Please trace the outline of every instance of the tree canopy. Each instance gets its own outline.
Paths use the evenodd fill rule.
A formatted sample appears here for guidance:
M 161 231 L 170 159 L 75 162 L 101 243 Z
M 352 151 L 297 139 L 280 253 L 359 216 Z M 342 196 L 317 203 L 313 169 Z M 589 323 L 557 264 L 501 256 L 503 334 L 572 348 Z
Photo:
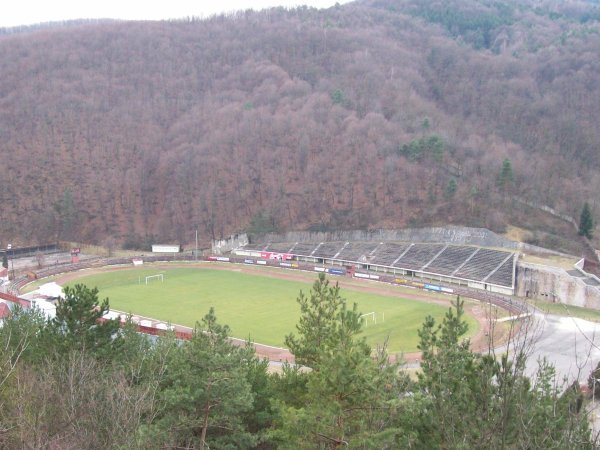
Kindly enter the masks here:
M 580 215 L 579 228 L 578 232 L 580 236 L 584 236 L 591 240 L 592 237 L 592 232 L 594 227 L 594 223 L 592 214 L 588 203 L 586 202 L 583 207 Z
M 186 20 L 133 22 L 97 21 L 0 30 L 0 74 L 3 104 L 0 122 L 3 150 L 10 155 L 0 166 L 3 212 L 0 233 L 26 241 L 43 243 L 63 239 L 100 243 L 111 237 L 129 247 L 144 247 L 154 239 L 193 242 L 196 225 L 201 243 L 242 231 L 369 229 L 448 223 L 479 227 L 501 222 L 574 240 L 571 230 L 548 220 L 547 215 L 506 201 L 507 193 L 578 218 L 581 198 L 590 198 L 600 190 L 600 134 L 592 118 L 600 117 L 600 61 L 596 56 L 600 41 L 598 6 L 588 2 L 449 0 L 371 0 L 345 3 L 331 8 L 277 8 Z M 509 175 L 502 161 L 510 161 L 515 182 Z M 479 189 L 476 201 L 468 195 L 473 185 Z
M 108 297 L 101 301 L 98 297 L 98 288 L 89 288 L 82 284 L 77 284 L 73 287 L 65 286 L 63 290 L 64 298 L 58 301 L 55 318 L 51 320 L 47 328 L 56 340 L 56 345 L 63 347 L 67 350 L 76 349 L 81 351 L 86 350 L 100 355 L 118 352 L 119 348 L 122 344 L 122 338 L 119 332 L 120 328 L 120 320 L 103 318 L 109 310 Z
M 296 333 L 288 338 L 299 359 L 311 367 L 287 364 L 270 374 L 267 362 L 258 360 L 251 345 L 239 346 L 230 341 L 228 326 L 219 323 L 212 308 L 197 325 L 190 341 L 181 342 L 168 333 L 152 341 L 138 333 L 131 322 L 115 334 L 111 323 L 97 321 L 109 306 L 108 300 L 98 301 L 98 291 L 81 286 L 69 289 L 55 320 L 46 321 L 35 311 L 15 310 L 0 329 L 0 447 L 7 448 L 165 449 L 250 448 L 262 449 L 501 448 L 596 449 L 597 440 L 591 436 L 585 408 L 580 407 L 582 398 L 576 386 L 564 390 L 555 382 L 553 366 L 541 360 L 537 375 L 531 379 L 524 374 L 525 353 L 517 352 L 512 360 L 505 354 L 495 357 L 493 347 L 482 353 L 474 353 L 463 336 L 467 329 L 462 302 L 458 297 L 440 324 L 427 317 L 420 330 L 421 371 L 411 379 L 401 367 L 402 360 L 392 361 L 384 348 L 371 349 L 362 335 L 361 315 L 354 304 L 351 308 L 321 273 L 308 294 L 301 293 L 297 299 L 302 309 Z

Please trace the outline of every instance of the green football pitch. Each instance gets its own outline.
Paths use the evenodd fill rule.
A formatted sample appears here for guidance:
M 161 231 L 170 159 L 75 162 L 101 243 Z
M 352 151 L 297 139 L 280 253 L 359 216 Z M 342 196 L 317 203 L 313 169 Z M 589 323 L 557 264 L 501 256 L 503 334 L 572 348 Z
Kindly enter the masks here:
M 148 267 L 143 269 L 124 269 L 87 276 L 71 282 L 66 285 L 79 283 L 98 288 L 101 299 L 108 297 L 112 309 L 152 318 L 175 324 L 193 326 L 214 306 L 218 321 L 230 327 L 232 336 L 251 340 L 258 343 L 283 347 L 285 335 L 296 331 L 295 327 L 300 313 L 296 300 L 301 290 L 307 295 L 313 284 L 275 278 L 232 271 L 198 268 L 173 268 L 165 269 Z M 364 314 L 364 335 L 373 347 L 384 342 L 387 337 L 389 352 L 409 352 L 417 350 L 418 337 L 417 332 L 427 315 L 433 316 L 437 323 L 441 321 L 450 304 L 446 306 L 397 297 L 376 295 L 342 288 L 341 293 L 350 307 L 356 302 L 359 310 Z M 477 331 L 478 323 L 471 317 L 467 316 L 470 336 Z M 155 277 L 146 283 L 146 276 L 155 275 L 163 273 L 163 282 Z M 337 277 L 330 277 L 330 283 L 334 284 Z

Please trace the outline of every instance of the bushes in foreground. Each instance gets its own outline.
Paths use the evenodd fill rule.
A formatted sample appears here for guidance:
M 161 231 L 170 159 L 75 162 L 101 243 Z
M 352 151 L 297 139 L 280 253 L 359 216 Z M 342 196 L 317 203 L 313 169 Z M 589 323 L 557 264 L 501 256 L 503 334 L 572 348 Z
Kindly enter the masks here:
M 98 300 L 98 292 L 81 286 L 71 291 L 54 320 L 46 321 L 35 312 L 16 310 L 0 330 L 0 443 L 3 448 L 137 448 L 141 449 L 200 448 L 362 448 L 594 448 L 586 416 L 577 408 L 577 389 L 569 389 L 561 395 L 555 383 L 553 366 L 542 362 L 534 380 L 524 376 L 525 355 L 517 354 L 514 359 L 473 353 L 462 338 L 467 328 L 460 299 L 453 304 L 440 325 L 428 317 L 419 332 L 423 363 L 417 379 L 411 380 L 388 358 L 385 347 L 372 350 L 361 335 L 360 311 L 348 304 L 321 274 L 309 294 L 298 297 L 302 313 L 296 332 L 285 339 L 304 367 L 284 365 L 280 372 L 269 375 L 267 362 L 258 360 L 252 347 L 236 347 L 228 339 L 229 327 L 219 324 L 212 309 L 197 326 L 192 341 L 181 343 L 169 335 L 152 343 L 129 326 L 122 329 L 88 320 L 109 304 Z

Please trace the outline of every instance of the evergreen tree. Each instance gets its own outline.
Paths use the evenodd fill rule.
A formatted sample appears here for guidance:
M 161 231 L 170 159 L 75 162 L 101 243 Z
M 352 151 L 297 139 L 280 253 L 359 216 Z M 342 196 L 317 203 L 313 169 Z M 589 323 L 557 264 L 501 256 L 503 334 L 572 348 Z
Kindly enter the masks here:
M 54 209 L 56 214 L 57 228 L 57 241 L 63 238 L 72 239 L 76 224 L 77 216 L 77 212 L 72 192 L 67 188 L 66 188 L 61 199 L 54 204 Z
M 3 268 L 8 269 L 8 258 L 6 252 L 3 254 L 2 263 L 2 267 L 5 267 Z
M 336 325 L 335 321 L 344 302 L 339 293 L 339 286 L 331 287 L 324 274 L 320 273 L 308 297 L 301 291 L 297 300 L 300 306 L 301 316 L 296 326 L 299 336 L 297 337 L 292 334 L 285 336 L 285 343 L 294 355 L 296 363 L 302 365 L 310 367 L 315 370 L 319 370 L 321 353 L 326 341 L 333 332 Z
M 344 104 L 346 100 L 344 92 L 340 89 L 336 89 L 331 95 L 331 98 L 334 104 L 344 105 L 342 104 Z
M 456 192 L 457 188 L 457 184 L 456 180 L 453 176 L 449 181 L 444 194 L 445 198 L 448 199 L 452 198 Z
M 110 310 L 108 298 L 100 301 L 98 297 L 98 288 L 91 289 L 81 284 L 77 284 L 73 287 L 64 287 L 64 293 L 65 297 L 59 301 L 57 305 L 55 318 L 50 321 L 49 325 L 44 331 L 55 339 L 55 345 L 61 347 L 65 350 L 88 350 L 100 356 L 111 357 L 123 343 L 119 332 L 120 324 L 118 320 L 107 320 L 102 318 Z
M 273 438 L 281 449 L 348 448 L 390 448 L 394 443 L 394 433 L 392 427 L 399 396 L 405 389 L 408 379 L 398 373 L 398 365 L 390 363 L 386 350 L 382 349 L 374 356 L 362 333 L 361 315 L 355 303 L 351 310 L 339 295 L 339 287 L 329 288 L 324 276 L 320 274 L 310 295 L 311 302 L 304 296 L 299 297 L 303 313 L 298 328 L 301 337 L 293 343 L 302 342 L 297 347 L 314 369 L 302 377 L 297 370 L 286 372 L 296 384 L 293 390 L 306 389 L 299 396 L 302 400 L 301 404 L 278 402 L 278 410 L 280 415 Z M 307 354 L 305 346 L 318 344 Z M 314 312 L 326 310 L 319 318 Z
M 600 397 L 600 361 L 596 367 L 591 373 L 588 378 L 588 385 L 589 389 L 593 392 L 593 394 L 596 398 Z
M 22 358 L 28 361 L 40 360 L 52 349 L 45 346 L 42 337 L 44 328 L 47 324 L 46 320 L 41 311 L 37 309 L 22 309 L 19 305 L 15 305 L 11 310 L 10 316 L 4 319 L 0 328 L 0 356 L 2 351 L 17 354 Z
M 423 361 L 421 365 L 422 371 L 419 375 L 418 388 L 403 407 L 409 412 L 401 417 L 397 443 L 399 447 L 408 448 L 593 448 L 586 418 L 572 409 L 575 392 L 568 392 L 562 396 L 558 395 L 561 388 L 554 383 L 554 368 L 542 360 L 534 382 L 524 375 L 526 356 L 519 352 L 511 362 L 506 354 L 498 359 L 492 354 L 476 354 L 469 349 L 469 341 L 460 337 L 468 330 L 463 318 L 463 302 L 458 298 L 439 327 L 432 318 L 428 317 L 419 333 Z
M 586 238 L 591 239 L 592 237 L 592 231 L 594 227 L 593 219 L 589 205 L 586 201 L 582 209 L 580 217 L 579 230 L 578 234 L 581 236 L 585 236 Z
M 251 448 L 257 444 L 257 437 L 248 430 L 244 419 L 253 409 L 253 395 L 247 372 L 248 362 L 255 358 L 253 348 L 249 347 L 237 347 L 228 341 L 229 327 L 218 324 L 213 308 L 197 326 L 191 341 L 181 346 L 171 362 L 161 394 L 163 406 L 162 413 L 151 431 L 158 442 L 162 441 L 161 448 Z
M 513 174 L 512 165 L 509 159 L 505 158 L 502 163 L 502 167 L 497 179 L 497 184 L 500 189 L 503 189 L 513 182 L 514 177 Z
M 260 210 L 255 214 L 245 232 L 252 234 L 252 235 L 268 233 L 277 231 L 276 215 L 272 211 Z

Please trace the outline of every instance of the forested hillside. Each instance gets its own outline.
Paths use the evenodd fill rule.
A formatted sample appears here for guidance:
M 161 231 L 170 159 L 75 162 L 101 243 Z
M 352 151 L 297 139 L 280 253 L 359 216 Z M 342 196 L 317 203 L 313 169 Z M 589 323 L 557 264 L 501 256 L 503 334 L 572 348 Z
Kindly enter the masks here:
M 451 0 L 362 0 L 324 10 L 306 8 L 251 11 L 206 19 L 165 22 L 94 22 L 0 32 L 0 197 L 2 204 L 1 236 L 29 243 L 65 239 L 101 242 L 111 237 L 133 247 L 149 240 L 191 242 L 196 228 L 205 240 L 242 230 L 367 228 L 450 223 L 483 226 L 499 231 L 509 224 L 545 231 L 544 217 L 527 210 L 513 198 L 544 204 L 577 218 L 585 201 L 596 215 L 600 160 L 600 77 L 600 9 L 597 2 Z

